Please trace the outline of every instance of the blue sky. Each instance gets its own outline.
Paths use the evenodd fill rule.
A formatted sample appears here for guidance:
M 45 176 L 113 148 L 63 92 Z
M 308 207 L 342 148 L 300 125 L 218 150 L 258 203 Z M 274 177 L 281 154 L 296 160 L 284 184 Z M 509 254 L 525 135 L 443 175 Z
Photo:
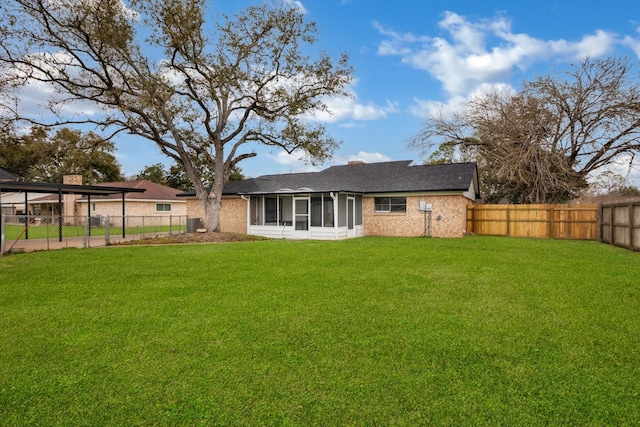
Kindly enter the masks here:
M 454 105 L 485 85 L 508 84 L 517 88 L 521 81 L 551 72 L 554 64 L 571 62 L 582 56 L 625 55 L 636 61 L 640 58 L 640 3 L 636 0 L 617 0 L 609 3 L 595 0 L 547 1 L 450 0 L 446 1 L 414 0 L 301 0 L 291 2 L 304 10 L 307 20 L 315 21 L 318 27 L 318 47 L 335 56 L 342 52 L 348 53 L 356 73 L 350 89 L 354 99 L 329 103 L 335 112 L 327 126 L 332 136 L 343 142 L 333 159 L 320 168 L 361 158 L 367 162 L 410 159 L 418 161 L 417 153 L 407 148 L 407 141 L 418 132 L 430 107 L 439 103 Z M 314 169 L 292 156 L 261 150 L 259 158 L 243 161 L 240 165 L 246 176 Z M 234 12 L 256 1 L 219 0 L 213 2 L 212 11 Z
M 319 39 L 314 48 L 324 50 L 335 57 L 343 52 L 348 54 L 354 67 L 354 81 L 348 89 L 353 98 L 327 101 L 334 114 L 326 122 L 330 135 L 343 142 L 332 160 L 322 165 L 319 169 L 357 159 L 369 162 L 408 159 L 419 161 L 418 153 L 407 149 L 407 141 L 417 133 L 430 109 L 438 105 L 453 108 L 473 93 L 492 85 L 506 84 L 517 88 L 522 81 L 551 72 L 554 64 L 573 62 L 583 56 L 624 55 L 637 62 L 640 58 L 640 2 L 636 0 L 619 0 L 608 2 L 592 0 L 441 0 L 287 0 L 304 11 L 307 20 L 317 22 Z M 294 156 L 258 148 L 259 157 L 239 163 L 244 175 L 253 177 L 264 174 L 315 170 Z M 152 143 L 122 138 L 117 143 L 119 160 L 126 175 L 131 175 L 156 162 L 169 163 Z M 210 12 L 232 14 L 263 0 L 210 0 Z M 632 177 L 634 185 L 640 185 L 640 174 L 636 171 Z M 627 173 L 622 166 L 618 172 Z

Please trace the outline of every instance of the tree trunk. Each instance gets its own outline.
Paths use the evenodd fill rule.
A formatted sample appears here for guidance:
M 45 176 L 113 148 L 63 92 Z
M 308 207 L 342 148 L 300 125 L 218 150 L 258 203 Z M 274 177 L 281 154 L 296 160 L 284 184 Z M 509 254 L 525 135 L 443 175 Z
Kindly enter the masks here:
M 208 193 L 205 190 L 198 194 L 205 212 L 204 224 L 206 229 L 210 232 L 220 232 L 221 230 L 220 224 L 222 203 L 221 198 L 225 183 L 224 163 L 216 159 L 214 165 L 215 179 Z
M 210 232 L 220 232 L 220 224 L 221 202 L 219 197 L 210 194 L 206 199 L 201 202 L 203 206 L 205 214 L 204 223 L 204 227 Z

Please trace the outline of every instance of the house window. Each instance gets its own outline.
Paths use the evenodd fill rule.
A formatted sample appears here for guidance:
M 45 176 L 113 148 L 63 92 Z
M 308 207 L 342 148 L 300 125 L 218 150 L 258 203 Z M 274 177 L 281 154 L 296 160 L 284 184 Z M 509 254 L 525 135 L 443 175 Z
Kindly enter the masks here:
M 169 203 L 156 203 L 156 212 L 171 212 L 171 204 Z
M 330 197 L 324 197 L 324 219 L 323 217 L 324 223 L 324 227 L 334 227 L 334 210 L 333 199 Z
M 333 199 L 330 197 L 323 194 L 311 196 L 310 224 L 314 227 L 334 227 Z
M 250 196 L 250 211 L 251 225 L 263 225 L 263 220 L 262 197 Z
M 314 196 L 311 199 L 310 225 L 313 227 L 322 227 L 322 197 Z
M 277 224 L 278 220 L 282 217 L 279 215 L 278 203 L 278 199 L 275 197 L 265 197 L 265 220 L 266 224 Z
M 362 196 L 360 195 L 356 195 L 355 198 L 355 225 L 361 225 L 363 224 L 362 215 Z
M 92 203 L 92 211 L 95 212 L 96 210 L 96 203 Z
M 406 212 L 406 197 L 375 197 L 375 212 L 385 212 L 389 213 L 398 212 Z

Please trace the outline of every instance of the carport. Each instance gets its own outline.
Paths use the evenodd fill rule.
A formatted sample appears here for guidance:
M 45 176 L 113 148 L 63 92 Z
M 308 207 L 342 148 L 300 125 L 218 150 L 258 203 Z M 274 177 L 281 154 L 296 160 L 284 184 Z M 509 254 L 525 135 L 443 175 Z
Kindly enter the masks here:
M 92 185 L 58 184 L 48 183 L 41 183 L 17 181 L 0 181 L 0 205 L 3 191 L 25 193 L 25 212 L 27 212 L 28 198 L 28 193 L 58 193 L 58 210 L 59 216 L 58 227 L 59 241 L 62 242 L 63 238 L 62 223 L 63 225 L 62 202 L 62 195 L 67 194 L 86 195 L 88 199 L 88 216 L 90 216 L 91 196 L 93 195 L 102 196 L 116 194 L 122 194 L 122 217 L 125 218 L 125 194 L 134 192 L 139 193 L 146 191 L 145 189 Z M 125 227 L 123 227 L 122 234 L 125 238 Z M 2 213 L 0 208 L 0 223 Z

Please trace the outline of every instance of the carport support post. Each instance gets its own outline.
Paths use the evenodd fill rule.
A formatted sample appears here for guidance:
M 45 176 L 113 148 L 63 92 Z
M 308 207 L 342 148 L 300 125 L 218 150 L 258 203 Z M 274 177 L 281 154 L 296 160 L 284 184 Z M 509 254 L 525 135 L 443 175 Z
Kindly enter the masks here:
M 5 242 L 5 218 L 2 214 L 1 211 L 1 207 L 0 210 L 0 256 L 2 256 L 4 252 Z
M 28 192 L 25 191 L 25 203 L 24 201 L 25 208 L 24 213 L 25 211 L 25 240 L 28 240 L 29 236 L 29 224 L 28 197 Z
M 123 191 L 122 196 L 122 237 L 124 238 L 126 237 L 125 228 L 125 194 Z
M 63 242 L 63 224 L 62 197 L 62 191 L 59 187 L 58 192 L 58 207 L 59 215 L 58 219 L 59 242 Z
M 88 205 L 87 214 L 87 221 L 89 222 L 88 231 L 88 235 L 90 238 L 91 234 L 91 201 L 90 194 L 87 194 L 87 207 Z

